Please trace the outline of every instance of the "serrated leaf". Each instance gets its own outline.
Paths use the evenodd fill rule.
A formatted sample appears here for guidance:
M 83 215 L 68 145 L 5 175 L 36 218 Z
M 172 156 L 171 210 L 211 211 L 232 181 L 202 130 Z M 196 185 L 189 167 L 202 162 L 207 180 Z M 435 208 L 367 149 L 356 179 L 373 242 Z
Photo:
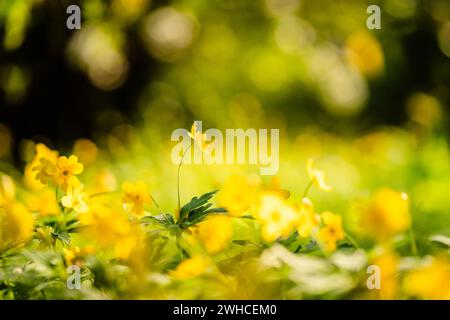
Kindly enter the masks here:
M 71 242 L 71 238 L 69 233 L 65 232 L 60 232 L 62 233 L 58 233 L 56 237 L 57 237 L 57 239 L 61 241 L 61 243 L 65 246 L 69 246 Z
M 202 207 L 208 203 L 209 201 L 217 191 L 218 190 L 214 190 L 214 191 L 207 193 L 206 193 L 199 197 L 193 197 L 190 202 L 183 206 L 180 210 L 179 221 L 181 222 L 189 217 L 189 214 L 197 209 L 201 208 Z M 208 207 L 203 210 L 209 209 L 210 205 Z
M 142 217 L 142 221 L 163 226 L 168 227 L 172 225 L 175 225 L 175 222 L 172 215 L 167 213 L 166 214 L 162 214 L 155 216 L 147 216 L 143 218 Z
M 429 238 L 429 239 L 434 242 L 436 242 L 440 244 L 445 246 L 450 247 L 450 237 L 449 237 L 442 235 L 434 235 Z

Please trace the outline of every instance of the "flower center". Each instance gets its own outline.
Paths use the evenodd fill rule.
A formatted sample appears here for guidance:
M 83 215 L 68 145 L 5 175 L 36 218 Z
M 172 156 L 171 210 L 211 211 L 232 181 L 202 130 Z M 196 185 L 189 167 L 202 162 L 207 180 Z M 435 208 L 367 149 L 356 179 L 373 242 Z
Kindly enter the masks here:
M 336 234 L 336 229 L 333 227 L 328 227 L 328 231 L 331 236 L 335 236 Z
M 271 214 L 271 220 L 275 222 L 277 222 L 281 220 L 281 213 L 280 215 L 279 211 L 273 211 Z
M 69 170 L 68 169 L 64 169 L 62 172 L 63 177 L 64 176 L 68 176 L 69 174 Z

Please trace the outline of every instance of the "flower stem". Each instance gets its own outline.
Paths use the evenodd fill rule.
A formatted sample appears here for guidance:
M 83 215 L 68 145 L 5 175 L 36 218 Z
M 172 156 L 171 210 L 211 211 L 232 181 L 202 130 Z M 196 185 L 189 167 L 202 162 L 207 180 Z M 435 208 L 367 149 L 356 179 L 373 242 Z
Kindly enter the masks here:
M 191 143 L 184 151 L 182 157 L 178 166 L 177 181 L 177 188 L 178 206 L 178 212 L 177 212 L 178 214 L 181 208 L 180 193 L 180 172 L 183 161 L 185 156 L 187 152 L 190 148 L 192 145 L 192 141 Z
M 150 196 L 152 200 L 152 201 L 159 210 L 161 214 L 164 214 L 163 210 L 161 208 L 152 195 L 150 195 Z
M 152 200 L 152 201 L 159 210 L 160 212 L 168 223 L 171 224 L 171 223 L 164 212 L 156 201 L 152 195 L 150 195 L 150 196 Z
M 118 191 L 114 191 L 112 192 L 101 192 L 90 195 L 89 198 L 92 198 L 105 195 L 111 194 L 116 192 Z
M 411 247 L 411 251 L 414 256 L 417 256 L 418 254 L 418 252 L 415 237 L 412 227 L 410 227 L 409 232 L 410 243 Z
M 359 247 L 359 246 L 355 239 L 346 231 L 345 232 L 346 237 L 354 247 L 358 249 Z
M 314 180 L 315 179 L 311 179 L 309 183 L 305 189 L 303 193 L 303 198 L 305 198 L 306 197 L 309 190 L 313 184 Z
M 180 235 L 177 235 L 176 238 L 176 244 L 179 250 L 181 262 L 184 258 L 183 249 L 180 243 Z

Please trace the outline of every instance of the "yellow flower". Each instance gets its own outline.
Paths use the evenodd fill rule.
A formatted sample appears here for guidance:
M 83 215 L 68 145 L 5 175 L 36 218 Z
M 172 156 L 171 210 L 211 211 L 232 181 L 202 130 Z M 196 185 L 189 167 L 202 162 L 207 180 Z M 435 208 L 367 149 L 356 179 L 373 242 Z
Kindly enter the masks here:
M 281 237 L 288 237 L 293 231 L 298 221 L 298 214 L 295 208 L 287 204 L 279 194 L 275 193 L 264 193 L 261 197 L 256 214 L 256 218 L 260 220 L 262 224 L 262 238 L 268 242 L 272 242 Z
M 80 222 L 83 227 L 83 233 L 87 236 L 92 238 L 102 247 L 106 249 L 113 249 L 116 257 L 123 258 L 128 258 L 128 257 L 137 244 L 138 239 L 134 231 L 126 217 L 121 213 L 99 204 L 93 204 L 88 212 L 79 216 Z
M 117 186 L 117 181 L 114 175 L 110 170 L 104 169 L 98 172 L 95 177 L 95 181 L 93 189 L 94 193 L 98 193 L 111 192 L 116 190 Z
M 325 251 L 330 252 L 336 250 L 337 245 L 337 241 L 344 239 L 345 235 L 342 226 L 342 220 L 341 216 L 328 211 L 321 213 L 321 218 L 324 225 L 318 232 L 318 238 L 319 242 L 324 246 Z
M 191 133 L 190 131 L 189 135 L 200 148 L 203 152 L 208 153 L 210 153 L 205 149 L 211 144 L 207 142 L 207 139 L 206 134 L 200 133 L 202 132 L 198 130 L 197 122 L 194 122 L 191 128 Z
M 398 295 L 399 287 L 397 276 L 399 264 L 399 258 L 396 253 L 389 249 L 384 248 L 381 253 L 371 260 L 371 264 L 377 266 L 380 272 L 380 282 L 381 288 L 376 290 L 370 290 L 370 298 L 373 298 L 385 300 L 389 300 L 396 299 Z
M 381 73 L 384 68 L 384 56 L 382 48 L 377 39 L 368 32 L 364 30 L 365 31 L 357 31 L 350 35 L 346 42 L 346 53 L 348 62 L 357 69 L 363 75 L 369 78 L 373 77 Z
M 170 273 L 174 278 L 181 280 L 186 280 L 200 275 L 206 271 L 211 265 L 211 262 L 209 258 L 200 256 L 194 256 L 194 257 L 182 261 L 177 267 L 177 268 Z
M 407 103 L 407 111 L 410 119 L 416 122 L 426 126 L 432 126 L 438 122 L 442 119 L 442 107 L 438 99 L 431 95 L 419 92 L 414 94 L 408 98 Z
M 408 229 L 410 225 L 409 203 L 407 195 L 387 188 L 384 188 L 376 192 L 369 204 L 362 210 L 361 214 L 360 225 L 362 232 L 371 237 L 376 239 L 385 240 Z
M 441 300 L 450 300 L 450 262 L 445 257 L 433 257 L 428 264 L 408 274 L 403 281 L 403 286 L 406 293 L 411 296 L 424 299 Z
M 12 178 L 6 175 L 1 175 L 0 182 L 0 207 L 1 207 L 7 203 L 12 201 L 15 197 L 16 191 L 16 187 L 14 182 Z
M 69 188 L 67 194 L 61 198 L 61 202 L 64 207 L 72 209 L 79 213 L 86 213 L 89 209 L 88 203 L 89 199 L 89 197 L 83 190 L 83 185 L 80 184 L 79 186 L 75 187 Z
M 307 163 L 307 169 L 310 180 L 311 179 L 312 183 L 316 184 L 319 189 L 326 191 L 331 191 L 332 187 L 326 184 L 325 179 L 325 173 L 321 170 L 316 169 L 313 165 L 314 163 L 313 159 L 309 159 Z
M 39 160 L 39 164 L 35 166 L 32 170 L 38 173 L 35 175 L 36 180 L 40 181 L 41 184 L 46 185 L 53 180 L 54 177 L 57 172 L 57 169 L 55 163 L 50 160 L 46 158 L 42 158 Z
M 220 191 L 218 195 L 218 202 L 219 206 L 223 207 L 227 210 L 228 214 L 234 217 L 239 217 L 246 214 L 249 209 L 254 205 L 257 199 L 257 192 L 255 186 L 249 182 L 246 178 L 237 175 L 233 175 L 227 180 Z
M 310 199 L 305 197 L 302 201 L 298 208 L 298 221 L 297 230 L 300 237 L 309 237 L 312 233 L 315 227 L 317 227 L 319 223 L 319 219 L 316 216 L 313 205 Z
M 284 199 L 288 199 L 290 196 L 290 192 L 287 190 L 281 188 L 280 178 L 277 176 L 273 176 L 271 179 L 269 184 L 268 185 L 264 185 L 263 188 L 266 191 L 275 192 L 280 194 Z
M 56 185 L 60 187 L 65 193 L 69 188 L 76 188 L 81 183 L 75 175 L 82 173 L 83 169 L 83 165 L 78 162 L 78 158 L 72 155 L 68 158 L 64 156 L 58 157 L 56 164 L 56 172 L 54 175 L 54 181 Z
M 196 236 L 204 245 L 208 253 L 213 254 L 218 252 L 225 248 L 229 243 L 233 232 L 231 220 L 229 217 L 216 215 L 217 216 L 212 216 L 206 220 L 196 225 L 193 229 L 193 231 Z
M 17 202 L 4 204 L 4 205 L 0 210 L 0 249 L 18 245 L 29 240 L 33 234 L 34 226 L 34 220 L 32 215 L 25 206 Z
M 26 165 L 24 173 L 24 182 L 27 187 L 33 190 L 38 190 L 44 188 L 44 186 L 39 180 L 36 176 L 36 170 L 33 169 L 38 166 L 39 166 L 42 158 L 46 159 L 52 163 L 56 163 L 57 158 L 58 156 L 58 152 L 50 149 L 43 144 L 40 143 L 35 146 L 35 155 L 33 159 L 30 163 Z M 43 183 L 47 185 L 47 182 Z
M 48 188 L 44 188 L 44 189 L 37 191 L 33 194 L 28 196 L 27 201 L 27 205 L 30 211 L 39 213 L 41 216 L 45 216 L 56 215 L 60 212 L 60 208 L 57 202 L 56 195 L 52 189 Z
M 75 265 L 73 264 L 79 265 L 85 257 L 87 255 L 91 254 L 95 252 L 94 248 L 90 246 L 85 247 L 81 249 L 77 246 L 69 248 L 63 248 L 64 257 L 66 262 L 66 265 Z
M 78 139 L 75 143 L 73 149 L 73 154 L 78 157 L 79 161 L 88 166 L 92 164 L 96 161 L 98 154 L 99 153 L 98 148 L 95 143 L 88 139 Z
M 124 208 L 128 211 L 140 216 L 144 214 L 144 204 L 147 204 L 151 202 L 151 198 L 148 193 L 146 185 L 142 182 L 131 183 L 126 181 L 122 186 L 123 193 L 122 196 L 122 200 L 124 204 Z

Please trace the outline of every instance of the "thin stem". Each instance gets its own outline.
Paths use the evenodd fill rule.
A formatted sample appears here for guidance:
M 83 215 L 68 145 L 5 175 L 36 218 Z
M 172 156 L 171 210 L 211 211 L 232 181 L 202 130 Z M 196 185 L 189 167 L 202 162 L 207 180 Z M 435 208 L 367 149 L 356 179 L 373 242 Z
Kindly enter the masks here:
M 161 208 L 156 201 L 152 195 L 150 195 L 151 198 L 156 207 L 158 208 L 161 214 L 164 214 L 163 210 Z
M 418 256 L 418 251 L 415 236 L 413 229 L 413 225 L 411 221 L 411 224 L 409 230 L 409 236 L 411 251 L 413 255 Z M 416 214 L 417 210 L 418 212 L 420 208 L 422 204 L 423 203 L 419 203 L 413 210 L 412 209 L 410 214 L 411 218 L 412 221 L 412 218 L 413 213 Z
M 156 207 L 158 208 L 160 212 L 168 223 L 171 224 L 171 223 L 164 212 L 159 205 L 155 199 L 151 194 L 150 196 L 151 198 Z
M 182 157 L 178 166 L 177 181 L 177 188 L 178 206 L 178 214 L 180 211 L 181 206 L 180 195 L 180 172 L 183 161 L 185 156 L 187 152 L 190 148 L 192 145 L 192 141 L 191 143 L 184 151 Z
M 314 180 L 315 179 L 311 179 L 309 183 L 305 189 L 303 194 L 303 198 L 305 198 L 306 197 L 309 190 L 313 184 Z
M 93 194 L 88 197 L 92 198 L 105 195 L 111 194 L 116 192 L 118 191 L 113 192 L 115 191 L 111 192 L 102 192 Z
M 412 227 L 410 227 L 409 231 L 410 243 L 411 247 L 411 251 L 414 256 L 417 256 L 418 254 L 418 252 L 415 237 Z
M 180 254 L 181 262 L 184 258 L 183 249 L 180 243 L 180 237 L 178 234 L 176 237 L 176 244 L 179 250 Z
M 346 231 L 345 232 L 346 237 L 355 248 L 359 249 L 359 246 L 355 239 Z

